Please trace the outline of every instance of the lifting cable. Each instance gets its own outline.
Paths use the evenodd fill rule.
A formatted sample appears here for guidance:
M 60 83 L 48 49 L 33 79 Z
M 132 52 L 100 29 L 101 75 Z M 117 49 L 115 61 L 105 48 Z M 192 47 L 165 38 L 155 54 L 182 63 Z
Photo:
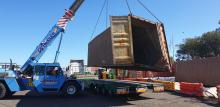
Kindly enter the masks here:
M 125 0 L 127 7 L 129 11 L 130 15 L 132 15 L 132 13 L 131 9 L 127 0 Z
M 108 17 L 109 11 L 109 1 L 107 0 L 106 3 L 106 30 L 108 26 L 108 19 L 109 15 Z
M 151 15 L 157 20 L 161 23 L 162 23 L 150 10 L 139 0 L 137 0 L 140 5 Z
M 90 36 L 90 41 L 91 41 L 93 37 L 98 24 L 101 16 L 104 8 L 107 1 L 108 0 L 105 0 L 101 9 L 97 20 L 92 33 L 91 38 Z
M 91 41 L 93 37 L 96 30 L 97 26 L 99 22 L 103 11 L 106 5 L 106 27 L 107 29 L 108 22 L 107 18 L 108 20 L 108 9 L 109 11 L 108 7 L 109 3 L 108 2 L 110 1 L 106 0 L 105 0 L 100 11 L 98 18 L 92 32 L 92 34 L 90 38 L 90 42 Z M 155 17 L 157 16 L 153 14 L 147 7 L 147 6 L 144 5 L 142 1 L 141 3 L 141 0 L 137 0 L 140 5 L 151 15 L 159 22 L 161 23 L 163 22 L 159 20 L 159 18 Z M 128 0 L 125 0 L 127 7 L 129 11 L 130 15 L 132 15 L 132 12 L 130 6 L 128 2 Z

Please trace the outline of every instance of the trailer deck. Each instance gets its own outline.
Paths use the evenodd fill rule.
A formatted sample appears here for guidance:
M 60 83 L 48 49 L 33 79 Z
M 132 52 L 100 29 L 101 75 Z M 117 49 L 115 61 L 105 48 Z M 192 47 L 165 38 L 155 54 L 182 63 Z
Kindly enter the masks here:
M 143 93 L 147 92 L 147 85 L 145 84 L 132 82 L 132 81 L 115 80 L 108 79 L 106 80 L 98 79 L 100 80 L 96 79 L 93 79 L 89 80 L 81 80 L 84 81 L 85 87 L 86 88 L 93 91 L 94 92 L 103 94 L 107 95 L 105 94 L 112 95 L 123 95 L 128 94 L 139 95 Z

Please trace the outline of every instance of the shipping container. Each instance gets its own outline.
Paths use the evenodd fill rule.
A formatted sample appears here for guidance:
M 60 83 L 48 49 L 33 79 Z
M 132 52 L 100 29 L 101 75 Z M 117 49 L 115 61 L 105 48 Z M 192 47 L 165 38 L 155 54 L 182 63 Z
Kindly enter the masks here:
M 141 70 L 164 71 L 170 71 L 170 62 L 169 57 L 164 28 L 162 23 L 153 22 L 143 19 L 136 16 L 132 16 L 111 16 L 111 26 L 103 32 L 97 36 L 89 43 L 88 50 L 88 66 L 108 67 L 115 68 L 134 70 Z
M 181 61 L 176 63 L 176 73 L 175 78 L 176 76 L 176 81 L 183 82 L 199 83 L 203 83 L 205 85 L 211 86 L 215 86 L 219 84 L 220 82 L 220 57 L 210 57 L 212 58 L 200 59 L 196 59 L 188 61 Z

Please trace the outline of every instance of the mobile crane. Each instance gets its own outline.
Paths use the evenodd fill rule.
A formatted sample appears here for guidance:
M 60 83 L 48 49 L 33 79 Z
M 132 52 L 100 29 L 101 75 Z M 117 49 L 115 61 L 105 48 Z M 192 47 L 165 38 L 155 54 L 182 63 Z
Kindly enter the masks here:
M 34 51 L 22 67 L 20 73 L 17 72 L 19 71 L 0 69 L 0 99 L 2 99 L 13 94 L 14 93 L 19 91 L 28 90 L 36 91 L 40 93 L 52 93 L 59 94 L 67 96 L 73 96 L 77 94 L 81 91 L 83 90 L 83 88 L 81 82 L 75 79 L 71 79 L 65 76 L 64 75 L 59 63 L 57 63 L 57 61 L 58 51 L 57 52 L 55 58 L 54 63 L 38 63 L 39 60 L 48 48 L 58 36 L 59 34 L 64 32 L 66 26 L 71 19 L 75 14 L 78 9 L 84 1 L 85 0 L 75 0 L 75 1 L 68 10 L 65 10 L 65 13 L 59 20 L 52 28 L 49 32 L 36 48 Z M 58 48 L 59 49 L 61 41 Z

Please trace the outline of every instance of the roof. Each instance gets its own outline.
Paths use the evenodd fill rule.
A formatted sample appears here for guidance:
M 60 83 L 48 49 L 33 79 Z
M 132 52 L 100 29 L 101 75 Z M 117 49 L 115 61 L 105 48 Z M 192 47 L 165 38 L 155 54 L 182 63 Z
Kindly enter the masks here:
M 83 63 L 85 61 L 83 60 L 75 60 L 71 59 L 70 62 L 71 63 L 76 62 Z

